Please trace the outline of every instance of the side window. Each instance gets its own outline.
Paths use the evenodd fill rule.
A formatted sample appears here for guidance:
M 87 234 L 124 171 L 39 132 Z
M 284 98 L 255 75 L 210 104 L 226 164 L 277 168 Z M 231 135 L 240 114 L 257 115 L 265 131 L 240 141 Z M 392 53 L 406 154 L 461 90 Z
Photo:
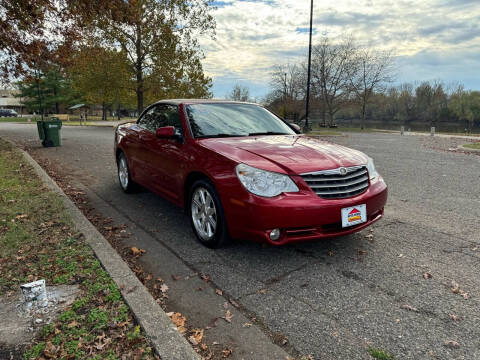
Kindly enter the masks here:
M 154 132 L 156 131 L 155 124 L 155 117 L 156 107 L 152 107 L 139 119 L 138 124 L 150 131 Z
M 183 133 L 179 111 L 177 106 L 164 104 L 160 104 L 153 107 L 145 113 L 143 117 L 139 120 L 139 124 L 151 132 L 155 132 L 158 128 L 166 126 L 174 126 L 178 133 Z

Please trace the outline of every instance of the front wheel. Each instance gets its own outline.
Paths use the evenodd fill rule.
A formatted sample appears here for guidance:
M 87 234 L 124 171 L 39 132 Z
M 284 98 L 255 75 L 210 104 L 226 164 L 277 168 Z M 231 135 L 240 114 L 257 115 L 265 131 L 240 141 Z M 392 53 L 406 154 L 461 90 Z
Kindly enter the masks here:
M 190 193 L 190 217 L 193 230 L 198 240 L 204 245 L 210 248 L 218 248 L 225 244 L 229 241 L 229 236 L 223 209 L 220 199 L 213 185 L 208 180 L 198 180 L 192 185 Z
M 121 187 L 124 192 L 129 193 L 133 191 L 135 186 L 135 184 L 131 179 L 130 173 L 127 160 L 125 155 L 123 152 L 119 155 L 117 164 L 118 170 L 118 174 L 119 182 Z

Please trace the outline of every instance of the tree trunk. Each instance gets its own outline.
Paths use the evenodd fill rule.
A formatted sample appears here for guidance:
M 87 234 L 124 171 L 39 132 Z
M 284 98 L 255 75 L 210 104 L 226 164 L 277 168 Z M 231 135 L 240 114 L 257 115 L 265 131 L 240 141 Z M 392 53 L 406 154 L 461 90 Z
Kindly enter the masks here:
M 106 111 L 105 102 L 102 102 L 102 120 L 106 120 Z
M 120 115 L 120 104 L 118 104 L 117 107 L 117 119 L 120 120 L 121 120 Z
M 366 110 L 366 103 L 365 99 L 363 99 L 362 104 L 361 122 L 361 130 L 363 130 L 365 126 Z
M 136 90 L 137 100 L 137 105 L 138 117 L 143 110 L 144 91 L 143 82 L 143 66 L 142 41 L 141 24 L 137 22 L 136 29 L 136 41 L 135 45 L 136 49 L 136 67 L 135 65 L 137 86 Z
M 333 126 L 334 116 L 334 112 L 331 110 L 329 110 L 329 127 L 332 127 Z
M 144 93 L 143 88 L 143 75 L 142 70 L 137 70 L 137 87 L 136 91 L 137 97 L 137 108 L 138 116 L 140 115 L 143 110 L 143 97 Z

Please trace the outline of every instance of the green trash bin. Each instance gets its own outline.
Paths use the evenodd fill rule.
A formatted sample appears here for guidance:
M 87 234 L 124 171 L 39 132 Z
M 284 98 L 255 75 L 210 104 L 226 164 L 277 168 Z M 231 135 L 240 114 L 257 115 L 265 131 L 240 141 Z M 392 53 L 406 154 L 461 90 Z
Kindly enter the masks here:
M 62 122 L 56 117 L 53 117 L 49 120 L 37 121 L 37 125 L 39 136 L 42 141 L 42 145 L 45 147 L 52 147 L 61 146 L 61 135 L 60 130 L 62 126 Z

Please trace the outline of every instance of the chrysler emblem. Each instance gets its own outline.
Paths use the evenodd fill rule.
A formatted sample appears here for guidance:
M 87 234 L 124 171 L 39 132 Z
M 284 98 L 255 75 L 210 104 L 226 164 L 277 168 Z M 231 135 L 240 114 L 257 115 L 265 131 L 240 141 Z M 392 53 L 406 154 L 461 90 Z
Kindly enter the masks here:
M 346 168 L 343 167 L 339 169 L 341 175 L 346 175 L 347 171 Z

